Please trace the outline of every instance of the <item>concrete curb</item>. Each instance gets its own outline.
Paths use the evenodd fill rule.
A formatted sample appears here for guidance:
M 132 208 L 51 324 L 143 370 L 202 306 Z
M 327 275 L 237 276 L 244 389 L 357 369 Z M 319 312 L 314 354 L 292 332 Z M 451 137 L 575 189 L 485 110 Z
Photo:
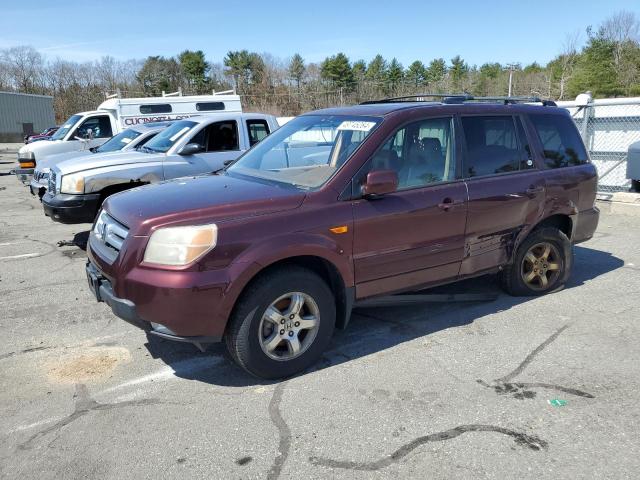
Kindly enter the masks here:
M 603 213 L 608 213 L 635 216 L 640 216 L 640 193 L 624 192 L 618 192 L 607 196 L 606 200 L 599 196 L 597 203 Z

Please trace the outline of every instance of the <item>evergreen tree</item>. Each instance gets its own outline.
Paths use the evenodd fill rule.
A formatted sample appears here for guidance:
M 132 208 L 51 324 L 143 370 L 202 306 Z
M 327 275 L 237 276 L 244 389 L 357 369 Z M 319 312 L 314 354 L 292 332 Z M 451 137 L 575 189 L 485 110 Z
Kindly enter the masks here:
M 426 71 L 425 78 L 426 83 L 431 84 L 437 83 L 443 80 L 447 72 L 447 68 L 445 60 L 442 58 L 438 58 L 431 61 Z
M 331 82 L 335 85 L 342 88 L 350 88 L 353 84 L 353 72 L 348 57 L 343 53 L 339 53 L 327 58 L 322 62 L 321 69 L 321 74 L 322 78 Z
M 371 61 L 368 65 L 365 76 L 368 81 L 374 82 L 378 84 L 382 84 L 386 80 L 387 74 L 387 63 L 385 59 L 378 53 Z
M 461 91 L 463 87 L 463 80 L 466 78 L 469 71 L 469 67 L 459 55 L 457 55 L 451 59 L 451 66 L 449 72 L 452 82 L 452 86 L 455 91 Z
M 296 81 L 297 88 L 300 89 L 301 81 L 305 73 L 306 69 L 303 58 L 297 52 L 292 58 L 289 65 L 288 69 L 289 77 Z
M 408 68 L 406 74 L 406 78 L 416 87 L 424 83 L 426 79 L 426 69 L 424 65 L 421 61 L 415 60 Z

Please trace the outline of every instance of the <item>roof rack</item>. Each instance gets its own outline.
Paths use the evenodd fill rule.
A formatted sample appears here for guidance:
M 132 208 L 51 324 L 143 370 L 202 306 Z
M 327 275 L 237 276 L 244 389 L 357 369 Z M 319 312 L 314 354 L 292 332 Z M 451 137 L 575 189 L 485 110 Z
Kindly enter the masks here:
M 462 104 L 468 102 L 475 102 L 502 103 L 505 105 L 521 103 L 540 103 L 544 106 L 557 106 L 555 102 L 551 100 L 544 100 L 537 97 L 515 96 L 497 96 L 477 97 L 465 92 L 463 93 L 427 93 L 397 97 L 393 97 L 377 100 L 362 102 L 361 105 L 412 101 L 417 102 L 425 102 L 427 98 L 440 98 L 442 104 Z

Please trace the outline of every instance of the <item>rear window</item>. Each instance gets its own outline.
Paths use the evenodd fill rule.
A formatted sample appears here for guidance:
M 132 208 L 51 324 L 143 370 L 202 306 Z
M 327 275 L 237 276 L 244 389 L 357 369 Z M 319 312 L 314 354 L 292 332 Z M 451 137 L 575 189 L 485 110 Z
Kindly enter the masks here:
M 225 106 L 223 102 L 199 102 L 201 103 L 196 103 L 196 110 L 199 111 L 215 111 L 224 110 Z
M 530 118 L 543 147 L 545 167 L 552 169 L 580 165 L 588 162 L 588 155 L 576 128 L 572 120 L 568 117 L 557 115 L 531 115 Z
M 492 175 L 517 171 L 532 167 L 532 163 L 528 157 L 517 134 L 516 121 L 521 121 L 511 116 L 474 116 L 461 118 L 466 144 L 466 153 L 464 161 L 464 177 L 471 177 Z
M 172 113 L 172 106 L 169 104 L 153 104 L 149 105 L 140 105 L 140 114 L 149 114 Z

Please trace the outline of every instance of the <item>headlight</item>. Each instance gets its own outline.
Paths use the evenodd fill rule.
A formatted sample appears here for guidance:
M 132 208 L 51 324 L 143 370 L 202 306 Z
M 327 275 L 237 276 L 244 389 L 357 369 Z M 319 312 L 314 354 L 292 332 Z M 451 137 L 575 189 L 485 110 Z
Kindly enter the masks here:
M 218 229 L 214 223 L 210 225 L 162 228 L 157 230 L 151 235 L 144 254 L 144 261 L 157 264 L 179 266 L 188 264 L 200 258 L 216 246 Z
M 84 187 L 85 181 L 84 177 L 80 174 L 62 175 L 60 186 L 60 193 L 73 194 L 79 194 L 84 192 Z
M 27 151 L 23 152 L 19 152 L 18 155 L 18 160 L 20 161 L 22 160 L 33 161 L 35 158 L 34 152 L 30 151 Z

